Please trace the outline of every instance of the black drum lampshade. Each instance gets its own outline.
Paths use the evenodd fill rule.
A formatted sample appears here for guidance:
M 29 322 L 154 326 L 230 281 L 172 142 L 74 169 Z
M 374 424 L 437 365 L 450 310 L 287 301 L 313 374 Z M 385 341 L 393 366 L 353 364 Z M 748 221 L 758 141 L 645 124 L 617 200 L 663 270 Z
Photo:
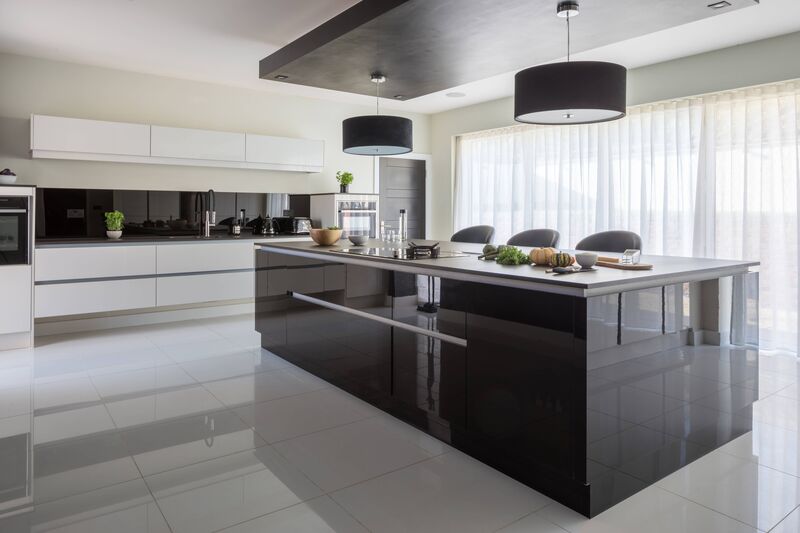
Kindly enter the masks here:
M 593 61 L 572 61 L 535 66 L 518 72 L 515 77 L 515 91 L 514 112 L 515 120 L 526 123 L 556 125 L 593 123 L 613 120 L 621 118 L 626 115 L 626 81 L 627 69 L 619 64 Z
M 348 118 L 342 122 L 343 146 L 343 151 L 349 154 L 371 156 L 383 156 L 403 154 L 413 151 L 412 137 L 413 138 L 412 122 L 409 118 L 387 115 L 369 115 Z

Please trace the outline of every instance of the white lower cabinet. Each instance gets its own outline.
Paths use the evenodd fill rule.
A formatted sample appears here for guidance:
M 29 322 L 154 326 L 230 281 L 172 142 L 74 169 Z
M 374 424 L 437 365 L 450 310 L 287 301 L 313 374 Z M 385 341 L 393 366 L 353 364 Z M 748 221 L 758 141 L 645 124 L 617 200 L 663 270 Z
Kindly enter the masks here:
M 0 335 L 30 331 L 31 327 L 31 267 L 28 265 L 0 266 L 0 297 L 5 302 L 0 307 Z
M 156 303 L 156 278 L 151 278 L 48 284 L 35 286 L 35 318 L 106 312 L 154 307 Z
M 254 272 L 250 271 L 240 272 L 203 274 L 160 277 L 157 281 L 157 306 L 165 306 L 253 298 L 254 294 Z
M 38 318 L 109 312 L 249 299 L 254 298 L 254 240 L 228 242 L 177 243 L 173 244 L 88 246 L 36 249 L 34 314 Z M 302 272 L 309 292 L 320 292 L 324 285 L 343 285 L 344 268 L 326 267 Z M 0 331 L 12 326 L 9 316 L 5 322 L 0 308 Z M 15 285 L 30 288 L 30 280 Z

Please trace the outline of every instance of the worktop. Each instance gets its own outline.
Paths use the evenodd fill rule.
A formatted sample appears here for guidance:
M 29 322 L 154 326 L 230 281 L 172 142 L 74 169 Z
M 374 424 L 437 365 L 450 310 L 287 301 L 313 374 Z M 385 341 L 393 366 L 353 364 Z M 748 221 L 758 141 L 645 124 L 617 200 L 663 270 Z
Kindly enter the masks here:
M 752 403 L 758 396 L 758 275 L 756 262 L 646 256 L 641 260 L 655 265 L 653 271 L 623 271 L 598 267 L 597 271 L 556 276 L 541 267 L 500 265 L 476 259 L 483 246 L 441 242 L 442 249 L 467 252 L 469 256 L 409 261 L 342 253 L 349 242 L 326 248 L 308 242 L 269 242 L 255 245 L 255 323 L 263 348 L 516 479 L 590 518 L 752 429 Z
M 655 265 L 651 271 L 629 271 L 597 266 L 593 271 L 562 275 L 547 273 L 548 268 L 529 265 L 504 266 L 492 261 L 485 261 L 477 259 L 483 245 L 462 243 L 440 242 L 441 250 L 465 252 L 470 255 L 463 257 L 411 260 L 403 260 L 347 254 L 341 250 L 355 247 L 347 241 L 341 241 L 333 246 L 320 246 L 311 241 L 300 242 L 274 242 L 258 243 L 259 247 L 267 250 L 271 249 L 295 256 L 312 258 L 317 257 L 342 263 L 368 265 L 412 274 L 441 276 L 464 281 L 484 282 L 510 287 L 586 297 L 654 287 L 681 282 L 698 281 L 718 278 L 748 271 L 758 266 L 759 262 L 647 255 L 641 256 L 641 262 Z M 370 240 L 364 247 L 398 247 L 399 243 L 384 243 L 378 240 Z M 420 244 L 431 243 L 435 241 L 416 241 Z M 526 253 L 531 249 L 522 247 Z
M 71 237 L 36 239 L 35 248 L 49 248 L 95 246 L 141 245 L 166 244 L 186 244 L 232 242 L 250 242 L 254 243 L 265 242 L 297 242 L 310 241 L 310 237 L 306 235 L 284 235 L 266 236 L 246 233 L 238 237 L 226 234 L 213 234 L 209 237 L 203 237 L 195 235 L 169 236 L 147 235 L 124 235 L 118 239 L 109 239 L 105 237 Z

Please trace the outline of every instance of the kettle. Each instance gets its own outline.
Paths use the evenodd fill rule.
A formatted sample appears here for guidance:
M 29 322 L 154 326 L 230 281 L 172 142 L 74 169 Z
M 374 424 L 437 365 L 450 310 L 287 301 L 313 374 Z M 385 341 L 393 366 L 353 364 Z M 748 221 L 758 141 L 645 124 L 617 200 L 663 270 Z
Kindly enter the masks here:
M 265 217 L 258 217 L 254 222 L 254 232 L 263 235 L 269 235 L 271 236 L 277 234 L 274 228 L 273 219 L 268 215 Z

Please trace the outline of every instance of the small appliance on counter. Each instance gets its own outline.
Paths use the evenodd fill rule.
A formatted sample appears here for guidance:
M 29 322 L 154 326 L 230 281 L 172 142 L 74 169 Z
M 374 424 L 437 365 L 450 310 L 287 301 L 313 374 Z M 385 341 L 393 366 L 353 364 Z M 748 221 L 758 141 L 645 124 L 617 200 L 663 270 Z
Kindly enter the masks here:
M 275 217 L 272 219 L 275 227 L 278 234 L 289 234 L 306 235 L 310 233 L 311 227 L 311 218 L 306 217 L 282 216 L 284 217 Z
M 33 265 L 35 188 L 31 187 L 22 187 L 0 186 L 0 291 L 4 304 L 0 308 L 0 350 L 27 347 L 32 345 L 33 335 Z

